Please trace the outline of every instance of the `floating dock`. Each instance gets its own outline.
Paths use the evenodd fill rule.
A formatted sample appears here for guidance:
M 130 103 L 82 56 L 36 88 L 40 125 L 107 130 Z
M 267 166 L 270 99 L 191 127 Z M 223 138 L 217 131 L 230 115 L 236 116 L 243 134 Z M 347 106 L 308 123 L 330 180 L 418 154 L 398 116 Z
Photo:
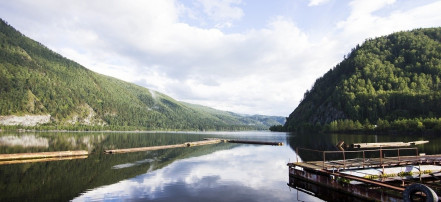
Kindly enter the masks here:
M 361 149 L 374 148 L 378 148 L 383 147 L 381 148 L 390 147 L 405 147 L 428 143 L 430 141 L 426 141 L 422 140 L 424 141 L 403 142 L 387 142 L 369 143 L 356 143 L 349 145 L 353 148 Z
M 304 189 L 313 186 L 319 186 L 325 189 L 331 189 L 337 192 L 348 194 L 364 200 L 370 199 L 386 201 L 402 200 L 404 196 L 408 196 L 415 193 L 411 190 L 421 187 L 426 187 L 433 191 L 425 193 L 426 197 L 436 197 L 436 202 L 438 197 L 433 190 L 437 192 L 441 192 L 441 186 L 433 187 L 432 184 L 421 185 L 413 183 L 418 180 L 421 182 L 425 179 L 439 179 L 441 176 L 441 155 L 418 155 L 418 148 L 403 148 L 353 151 L 322 151 L 300 148 L 296 148 L 297 156 L 299 152 L 316 153 L 323 157 L 321 161 L 292 162 L 287 164 L 289 168 L 289 186 L 296 188 Z M 414 150 L 415 156 L 404 155 L 400 155 L 400 151 L 403 154 L 405 150 Z M 360 156 L 357 158 L 346 158 L 351 155 Z M 385 151 L 388 151 L 388 157 L 385 157 Z M 394 151 L 396 155 L 391 156 Z M 336 159 L 336 155 L 341 157 Z
M 339 141 L 336 146 L 340 151 L 344 151 L 344 150 L 349 148 L 356 149 L 365 149 L 380 148 L 384 148 L 403 147 L 408 147 L 423 144 L 429 143 L 429 141 L 423 140 L 419 140 L 421 141 L 403 142 L 385 142 L 365 143 L 359 143 L 347 144 L 343 141 Z

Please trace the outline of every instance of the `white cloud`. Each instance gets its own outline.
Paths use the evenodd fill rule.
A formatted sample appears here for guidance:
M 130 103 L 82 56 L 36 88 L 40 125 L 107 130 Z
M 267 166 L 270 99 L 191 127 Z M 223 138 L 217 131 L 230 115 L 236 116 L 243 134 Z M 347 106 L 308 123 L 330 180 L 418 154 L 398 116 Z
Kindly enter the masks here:
M 354 1 L 350 2 L 350 7 L 351 5 L 352 9 L 351 17 L 355 17 L 360 16 L 369 15 L 373 12 L 383 8 L 384 7 L 391 4 L 395 3 L 396 0 L 368 0 L 370 1 L 362 0 L 352 0 Z
M 401 8 L 399 3 L 394 0 L 383 1 L 379 0 L 371 1 L 355 0 L 350 3 L 351 8 L 352 8 L 350 16 L 345 20 L 338 23 L 336 33 L 339 41 L 346 42 L 346 49 L 348 50 L 352 47 L 368 38 L 373 38 L 393 33 L 394 32 L 409 30 L 424 27 L 430 27 L 441 26 L 441 15 L 438 13 L 441 8 L 441 2 L 439 1 L 424 5 L 416 5 L 411 8 Z M 383 14 L 379 14 L 381 10 L 388 10 L 391 6 L 395 6 L 396 8 Z
M 355 33 L 360 32 L 359 33 L 368 31 L 370 33 L 378 33 L 379 29 L 373 29 L 374 26 L 378 26 L 378 22 L 384 21 L 384 19 L 380 17 L 373 14 L 373 12 L 377 11 L 381 9 L 390 4 L 394 3 L 394 0 L 382 1 L 384 0 L 375 0 L 369 1 L 359 0 L 355 0 L 350 3 L 352 9 L 349 17 L 345 21 L 338 23 L 338 27 L 344 29 L 343 33 L 351 35 Z
M 241 0 L 196 0 L 202 5 L 204 13 L 209 17 L 217 21 L 223 21 L 238 20 L 243 17 L 244 14 L 242 9 L 237 6 L 241 4 Z
M 317 6 L 322 5 L 330 1 L 331 0 L 309 0 L 309 2 L 308 6 Z

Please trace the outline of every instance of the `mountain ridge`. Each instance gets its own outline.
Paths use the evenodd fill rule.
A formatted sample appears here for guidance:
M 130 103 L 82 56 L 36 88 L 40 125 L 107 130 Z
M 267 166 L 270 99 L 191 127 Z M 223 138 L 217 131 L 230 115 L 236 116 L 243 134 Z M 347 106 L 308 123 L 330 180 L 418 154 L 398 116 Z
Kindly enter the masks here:
M 361 45 L 357 45 L 345 59 L 321 77 L 317 79 L 311 90 L 307 91 L 297 108 L 290 114 L 282 130 L 287 131 L 297 131 L 305 129 L 316 129 L 328 131 L 386 130 L 441 130 L 441 28 L 426 28 L 400 32 L 372 39 L 368 39 Z
M 39 125 L 40 128 L 95 129 L 150 130 L 242 130 L 265 129 L 280 122 L 270 119 L 263 121 L 253 118 L 245 117 L 232 113 L 192 104 L 177 101 L 167 95 L 134 84 L 96 73 L 65 57 L 47 48 L 43 45 L 25 36 L 4 21 L 0 19 L 0 116 L 14 115 L 18 116 L 31 115 L 50 115 L 50 121 Z

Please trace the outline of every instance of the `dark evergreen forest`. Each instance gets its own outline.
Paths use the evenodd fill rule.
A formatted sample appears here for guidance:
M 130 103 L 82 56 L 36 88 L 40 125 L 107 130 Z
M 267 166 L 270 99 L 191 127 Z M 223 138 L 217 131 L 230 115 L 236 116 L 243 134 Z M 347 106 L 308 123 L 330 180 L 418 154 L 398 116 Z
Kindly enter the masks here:
M 400 32 L 374 39 L 368 39 L 363 44 L 356 47 L 346 56 L 344 60 L 330 70 L 322 77 L 318 78 L 312 88 L 304 94 L 304 98 L 299 105 L 287 119 L 286 124 L 282 127 L 273 127 L 274 130 L 296 131 L 311 130 L 317 130 L 333 132 L 366 131 L 408 131 L 412 132 L 423 131 L 441 132 L 441 28 L 426 28 Z

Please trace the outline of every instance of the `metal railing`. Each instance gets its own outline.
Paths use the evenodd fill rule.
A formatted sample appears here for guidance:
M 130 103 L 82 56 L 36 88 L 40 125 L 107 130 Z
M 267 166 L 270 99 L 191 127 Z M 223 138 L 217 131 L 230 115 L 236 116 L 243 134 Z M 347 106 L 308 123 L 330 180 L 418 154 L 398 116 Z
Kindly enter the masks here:
M 401 161 L 403 156 L 400 156 L 400 151 L 407 150 L 415 150 L 415 160 L 418 160 L 419 153 L 418 152 L 418 148 L 414 147 L 416 148 L 405 148 L 387 149 L 379 148 L 381 149 L 369 150 L 347 151 L 324 151 L 311 149 L 303 148 L 296 148 L 296 152 L 297 156 L 301 156 L 300 155 L 299 151 L 306 151 L 313 152 L 322 153 L 323 169 L 327 168 L 326 167 L 326 155 L 329 154 L 342 154 L 342 159 L 338 159 L 343 161 L 343 168 L 346 168 L 346 161 L 347 163 L 346 154 L 348 154 L 357 153 L 362 154 L 363 161 L 362 162 L 362 167 L 364 168 L 366 164 L 366 153 L 369 152 L 379 153 L 380 166 L 382 166 L 384 161 L 386 158 L 387 157 L 383 157 L 385 151 L 396 151 L 397 155 L 395 156 L 390 156 L 386 159 L 390 159 L 397 158 L 398 161 Z M 297 158 L 297 164 L 298 162 L 298 157 Z M 408 157 L 410 156 L 405 156 Z

